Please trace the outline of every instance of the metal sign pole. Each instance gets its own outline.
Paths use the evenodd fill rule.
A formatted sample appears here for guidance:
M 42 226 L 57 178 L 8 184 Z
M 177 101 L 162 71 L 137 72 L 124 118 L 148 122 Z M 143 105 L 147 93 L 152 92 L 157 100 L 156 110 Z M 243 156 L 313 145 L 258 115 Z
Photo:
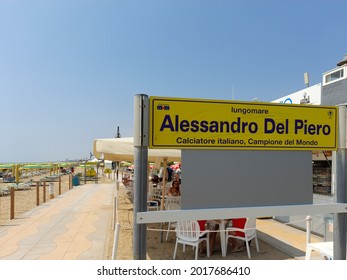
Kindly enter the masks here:
M 136 260 L 146 260 L 146 224 L 139 224 L 136 222 L 137 212 L 147 212 L 147 190 L 148 172 L 147 168 L 148 160 L 148 147 L 149 125 L 149 100 L 147 95 L 140 94 L 135 96 L 134 101 L 134 203 L 134 208 L 133 215 L 134 213 L 133 244 L 133 258 Z
M 333 153 L 333 184 L 335 184 L 336 198 L 336 203 L 347 203 L 347 179 L 346 172 L 347 164 L 346 125 L 346 117 L 347 119 L 346 110 L 346 105 L 340 105 L 339 108 L 339 126 L 338 147 L 337 151 Z M 346 244 L 347 226 L 346 228 L 347 221 L 347 217 L 346 213 L 335 213 L 334 216 L 334 248 L 333 248 L 335 260 L 346 260 Z

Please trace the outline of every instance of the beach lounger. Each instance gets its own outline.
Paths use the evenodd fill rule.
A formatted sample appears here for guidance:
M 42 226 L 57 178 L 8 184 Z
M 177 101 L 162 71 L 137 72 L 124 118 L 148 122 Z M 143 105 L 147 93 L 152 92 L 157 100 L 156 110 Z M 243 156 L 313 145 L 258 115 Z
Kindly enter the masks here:
M 30 180 L 29 182 L 25 182 L 24 185 L 24 189 L 27 190 L 31 189 L 32 182 Z
M 2 187 L 0 190 L 0 195 L 3 196 L 11 194 L 10 193 L 9 188 L 7 187 Z
M 47 176 L 43 179 L 47 181 L 45 182 L 57 182 L 59 180 L 59 176 L 57 175 L 50 175 L 52 176 Z
M 13 183 L 9 185 L 9 187 L 13 187 L 16 190 L 29 190 L 31 188 L 31 184 L 27 183 Z
M 8 178 L 4 178 L 3 181 L 6 183 L 13 183 L 15 181 L 15 177 L 6 177 Z

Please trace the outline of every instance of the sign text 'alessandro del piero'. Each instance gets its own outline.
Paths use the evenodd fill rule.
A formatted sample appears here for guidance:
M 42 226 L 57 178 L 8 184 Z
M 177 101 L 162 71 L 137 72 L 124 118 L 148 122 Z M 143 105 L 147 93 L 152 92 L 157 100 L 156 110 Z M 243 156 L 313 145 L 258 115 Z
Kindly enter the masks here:
M 210 149 L 269 150 L 335 150 L 337 146 L 337 107 L 329 106 L 288 105 L 282 104 L 255 102 L 236 102 L 221 100 L 209 100 L 176 98 L 150 97 L 150 148 L 200 149 L 206 148 Z

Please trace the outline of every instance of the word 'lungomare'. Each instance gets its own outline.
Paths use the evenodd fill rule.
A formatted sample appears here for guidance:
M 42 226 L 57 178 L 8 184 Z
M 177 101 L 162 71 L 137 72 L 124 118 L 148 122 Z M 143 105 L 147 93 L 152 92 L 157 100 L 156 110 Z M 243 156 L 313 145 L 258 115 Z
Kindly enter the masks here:
M 259 126 L 257 122 L 242 121 L 240 117 L 233 121 L 223 121 L 191 120 L 180 120 L 179 115 L 175 115 L 173 119 L 170 115 L 165 115 L 162 122 L 160 129 L 161 132 L 168 130 L 172 132 L 186 132 L 219 133 L 255 133 L 259 132 Z M 275 133 L 280 134 L 289 134 L 289 132 L 294 132 L 294 134 L 299 134 L 299 133 L 311 135 L 330 135 L 331 131 L 330 125 L 326 124 L 314 124 L 310 123 L 306 120 L 296 119 L 291 123 L 289 119 L 279 122 L 272 118 L 263 118 L 263 133 L 267 134 L 271 134 Z

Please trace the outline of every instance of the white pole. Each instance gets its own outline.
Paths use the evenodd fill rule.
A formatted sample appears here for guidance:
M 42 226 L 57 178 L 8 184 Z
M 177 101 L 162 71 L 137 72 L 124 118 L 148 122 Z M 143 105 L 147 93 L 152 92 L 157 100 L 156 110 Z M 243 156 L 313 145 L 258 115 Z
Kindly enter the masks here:
M 119 237 L 120 224 L 118 222 L 116 225 L 116 229 L 114 235 L 114 239 L 112 253 L 112 260 L 115 260 L 117 256 L 118 243 Z
M 311 234 L 312 224 L 312 220 L 311 216 L 307 216 L 306 219 L 306 246 L 309 243 L 311 243 Z

